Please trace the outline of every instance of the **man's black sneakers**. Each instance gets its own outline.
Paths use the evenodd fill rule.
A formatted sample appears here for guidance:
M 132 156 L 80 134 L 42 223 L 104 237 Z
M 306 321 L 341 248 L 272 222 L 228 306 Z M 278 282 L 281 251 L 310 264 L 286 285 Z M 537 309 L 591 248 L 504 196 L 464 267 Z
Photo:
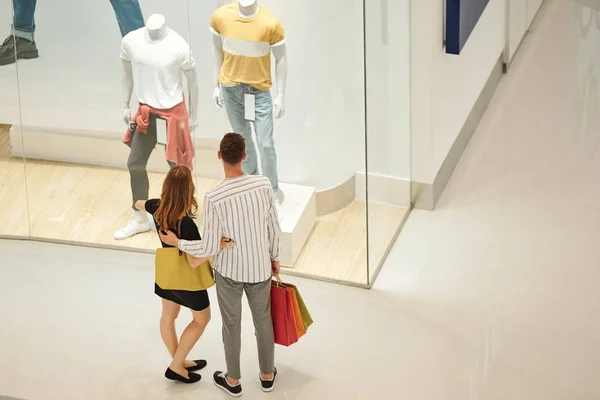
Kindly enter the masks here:
M 270 392 L 274 390 L 275 386 L 275 382 L 277 375 L 277 369 L 275 368 L 273 375 L 273 379 L 271 380 L 263 380 L 261 374 L 259 374 L 260 382 L 261 380 L 262 391 L 265 392 Z
M 16 59 L 31 59 L 36 58 L 39 56 L 37 47 L 35 41 L 30 41 L 20 37 L 15 37 L 11 35 L 5 39 L 3 43 L 0 46 L 0 65 L 6 65 L 15 63 Z
M 220 388 L 233 397 L 241 397 L 243 393 L 242 392 L 242 388 L 241 384 L 236 385 L 232 386 L 228 383 L 227 374 L 220 371 L 216 371 L 213 376 L 213 380 L 216 386 Z

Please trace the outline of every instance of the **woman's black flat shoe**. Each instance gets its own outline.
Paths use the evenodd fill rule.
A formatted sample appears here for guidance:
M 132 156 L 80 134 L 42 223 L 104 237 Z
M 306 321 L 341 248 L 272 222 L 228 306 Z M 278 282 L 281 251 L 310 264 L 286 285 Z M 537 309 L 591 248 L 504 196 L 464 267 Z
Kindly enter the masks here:
M 205 360 L 191 360 L 197 364 L 195 366 L 187 367 L 186 370 L 190 372 L 196 371 L 204 369 L 207 365 L 207 361 Z
M 201 380 L 201 375 L 193 373 L 194 372 L 189 372 L 189 379 L 182 376 L 178 374 L 169 368 L 168 367 L 165 373 L 165 377 L 170 380 L 176 381 L 189 384 L 190 383 L 195 383 Z

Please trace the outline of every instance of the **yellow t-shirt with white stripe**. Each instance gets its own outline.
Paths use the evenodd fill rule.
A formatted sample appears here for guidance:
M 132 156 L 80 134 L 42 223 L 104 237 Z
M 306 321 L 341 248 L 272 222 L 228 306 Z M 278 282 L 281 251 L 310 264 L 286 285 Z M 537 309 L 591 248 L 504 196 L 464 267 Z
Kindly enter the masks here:
M 221 84 L 231 86 L 243 83 L 248 84 L 257 89 L 264 91 L 268 90 L 272 85 L 271 72 L 271 47 L 279 45 L 285 42 L 284 30 L 279 20 L 262 7 L 259 7 L 257 14 L 249 18 L 244 18 L 238 14 L 238 1 L 217 9 L 213 15 L 210 23 L 211 31 L 221 36 L 224 53 L 224 60 L 220 72 L 219 80 Z

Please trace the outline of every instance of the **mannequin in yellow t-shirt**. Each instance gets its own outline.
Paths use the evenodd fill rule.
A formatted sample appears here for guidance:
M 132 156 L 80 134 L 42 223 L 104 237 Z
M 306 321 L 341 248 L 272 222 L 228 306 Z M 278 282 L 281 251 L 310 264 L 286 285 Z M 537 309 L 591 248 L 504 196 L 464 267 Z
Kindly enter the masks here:
M 213 44 L 216 66 L 216 85 L 213 96 L 216 105 L 220 108 L 225 106 L 232 129 L 243 136 L 247 143 L 247 157 L 243 164 L 244 172 L 250 174 L 259 174 L 258 157 L 252 137 L 252 127 L 245 114 L 246 103 L 246 95 L 254 95 L 255 107 L 255 116 L 254 125 L 262 170 L 262 174 L 270 179 L 278 201 L 282 201 L 283 195 L 279 189 L 277 173 L 277 160 L 273 136 L 273 115 L 278 119 L 285 114 L 284 100 L 287 74 L 287 61 L 284 30 L 279 20 L 258 4 L 258 0 L 239 0 L 215 10 L 210 23 L 210 29 L 213 34 Z M 269 90 L 272 85 L 271 68 L 271 53 L 275 57 L 277 96 L 273 102 Z

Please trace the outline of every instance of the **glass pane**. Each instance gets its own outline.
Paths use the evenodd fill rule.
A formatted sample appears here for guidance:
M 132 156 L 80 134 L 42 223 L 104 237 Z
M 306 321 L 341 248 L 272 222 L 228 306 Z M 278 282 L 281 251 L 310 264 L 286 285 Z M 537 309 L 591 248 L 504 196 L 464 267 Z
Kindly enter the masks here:
M 169 77 L 161 73 L 172 64 L 160 64 L 166 59 L 176 62 L 171 51 L 178 45 L 182 63 L 186 52 L 189 56 L 187 6 L 185 0 L 161 1 L 116 0 L 94 1 L 64 0 L 41 2 L 19 0 L 24 17 L 32 28 L 39 57 L 23 60 L 19 65 L 23 122 L 24 153 L 27 158 L 27 177 L 32 236 L 62 242 L 150 251 L 159 246 L 146 212 L 134 212 L 133 201 L 159 196 L 163 178 L 169 167 L 166 157 L 175 158 L 165 148 L 166 116 L 164 111 L 180 103 L 187 88 L 178 86 L 186 79 L 177 75 L 178 70 Z M 134 82 L 130 104 L 132 117 L 138 110 L 138 95 L 143 96 L 150 107 L 147 115 L 141 116 L 129 147 L 124 142 L 127 126 L 124 109 L 131 92 L 125 82 Z M 161 24 L 161 16 L 155 19 L 153 32 L 146 33 L 145 20 L 155 13 L 163 15 L 167 23 Z M 143 63 L 164 69 L 156 73 L 149 68 L 139 69 Z M 124 35 L 129 38 L 122 47 Z M 166 77 L 163 83 L 155 77 Z
M 367 101 L 367 175 L 361 181 L 368 189 L 363 189 L 368 210 L 368 231 L 369 259 L 368 280 L 372 283 L 408 214 L 411 200 L 410 141 L 410 0 L 366 0 L 366 41 Z
M 209 188 L 215 179 L 222 179 L 222 168 L 215 155 L 218 143 L 225 132 L 235 131 L 246 137 L 249 154 L 245 169 L 249 173 L 261 172 L 270 177 L 274 187 L 278 187 L 282 230 L 282 261 L 287 273 L 366 285 L 366 211 L 356 199 L 356 174 L 365 169 L 363 50 L 363 0 L 292 1 L 261 0 L 240 11 L 237 3 L 213 0 L 191 2 L 192 40 L 193 53 L 204 61 L 198 66 L 201 78 L 199 103 L 200 127 L 197 134 L 199 183 L 199 187 Z M 259 70 L 229 68 L 230 64 L 221 69 L 220 81 L 230 87 L 220 88 L 226 97 L 223 109 L 216 109 L 212 96 L 216 85 L 213 45 L 227 57 L 236 52 L 254 60 Z M 287 76 L 284 99 L 285 115 L 274 119 L 272 131 L 270 119 L 280 92 L 281 73 Z M 258 141 L 251 141 L 252 127 L 245 114 L 244 93 L 254 94 L 255 113 L 254 130 Z M 280 64 L 283 38 L 286 57 L 284 64 Z M 269 28 L 282 24 L 284 33 Z
M 0 86 L 1 90 L 0 103 L 0 202 L 2 206 L 0 210 L 0 237 L 17 237 L 26 238 L 30 236 L 27 208 L 27 195 L 24 162 L 20 156 L 22 152 L 22 144 L 19 102 L 18 80 L 15 49 L 19 50 L 22 38 L 15 38 L 11 33 L 8 37 L 0 39 L 4 41 L 0 44 Z M 13 20 L 12 2 L 3 0 L 0 3 L 0 25 L 8 32 Z
M 248 172 L 269 175 L 280 201 L 282 237 L 282 261 L 290 273 L 363 285 L 367 283 L 366 207 L 359 182 L 365 175 L 365 112 L 363 4 L 362 0 L 328 2 L 324 5 L 315 1 L 284 3 L 268 0 L 260 1 L 256 20 L 263 36 L 240 41 L 244 43 L 258 41 L 254 48 L 233 48 L 259 59 L 259 81 L 252 80 L 253 70 L 240 71 L 233 84 L 241 83 L 254 98 L 255 111 L 253 124 L 249 124 L 245 115 L 232 115 L 230 101 L 221 111 L 215 108 L 213 94 L 216 84 L 214 55 L 215 35 L 208 30 L 213 13 L 225 3 L 221 1 L 189 2 L 182 0 L 170 2 L 126 0 L 86 3 L 70 0 L 49 4 L 26 0 L 20 2 L 24 35 L 29 37 L 27 55 L 20 65 L 22 128 L 22 153 L 27 159 L 27 185 L 34 195 L 29 197 L 31 236 L 57 241 L 149 251 L 158 246 L 146 214 L 133 211 L 133 200 L 159 196 L 161 185 L 169 166 L 166 160 L 193 164 L 199 198 L 223 178 L 222 167 L 215 154 L 222 134 L 236 129 L 249 138 L 253 131 L 257 140 L 250 142 Z M 123 36 L 143 26 L 146 19 L 155 12 L 165 17 L 167 26 L 190 46 L 184 59 L 190 62 L 190 49 L 196 60 L 195 85 L 186 84 L 193 74 L 184 73 L 172 93 L 184 95 L 193 118 L 191 131 L 195 160 L 190 161 L 191 152 L 173 153 L 161 138 L 167 135 L 165 124 L 151 116 L 149 130 L 156 133 L 156 139 L 134 134 L 133 138 L 149 139 L 140 144 L 123 144 L 126 128 L 124 112 L 127 89 L 123 76 L 146 84 L 135 86 L 130 109 L 134 115 L 141 100 L 152 107 L 151 115 L 168 107 L 143 93 L 147 90 L 153 94 L 163 82 L 147 83 L 145 75 L 129 71 L 120 56 Z M 269 27 L 278 20 L 284 28 L 276 34 Z M 285 92 L 281 84 L 283 75 L 288 79 Z M 271 122 L 273 112 L 284 115 Z M 285 105 L 285 113 L 278 111 L 280 105 Z

